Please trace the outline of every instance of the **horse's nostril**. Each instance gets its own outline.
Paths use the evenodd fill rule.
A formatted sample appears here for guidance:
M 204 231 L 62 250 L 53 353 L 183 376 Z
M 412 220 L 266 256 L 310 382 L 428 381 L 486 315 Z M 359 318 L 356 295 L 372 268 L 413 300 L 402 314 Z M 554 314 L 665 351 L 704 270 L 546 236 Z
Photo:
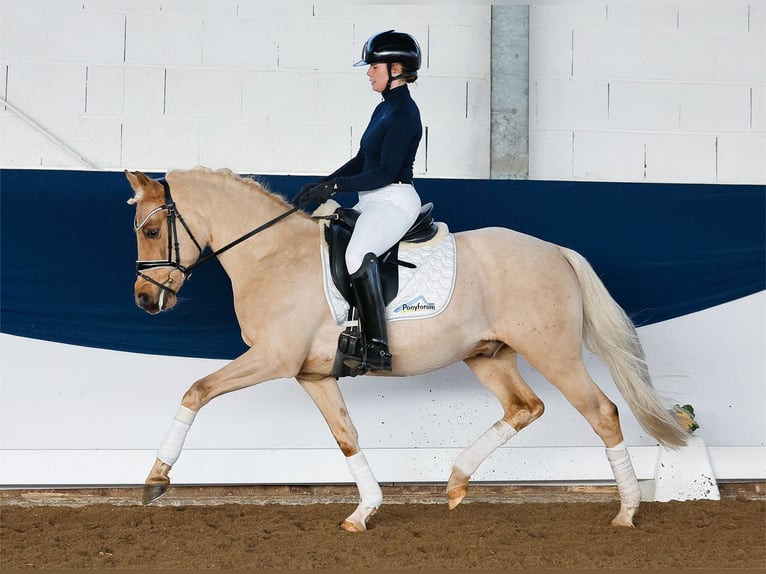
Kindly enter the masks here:
M 149 295 L 141 291 L 136 297 L 136 302 L 137 306 L 142 307 L 140 308 L 146 309 L 152 305 L 151 299 Z

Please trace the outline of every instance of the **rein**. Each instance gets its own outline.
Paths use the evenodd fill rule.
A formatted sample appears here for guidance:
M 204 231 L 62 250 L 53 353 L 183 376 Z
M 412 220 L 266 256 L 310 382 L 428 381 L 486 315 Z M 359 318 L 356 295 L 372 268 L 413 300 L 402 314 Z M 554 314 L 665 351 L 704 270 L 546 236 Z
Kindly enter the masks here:
M 163 210 L 167 212 L 168 241 L 167 251 L 168 255 L 167 260 L 137 260 L 136 265 L 136 275 L 164 290 L 175 295 L 176 291 L 171 287 L 175 283 L 181 283 L 190 278 L 194 269 L 209 260 L 216 257 L 264 230 L 269 228 L 299 210 L 305 204 L 300 204 L 270 220 L 218 249 L 202 256 L 203 248 L 196 239 L 176 207 L 171 194 L 169 185 L 164 178 L 158 180 L 164 187 L 165 203 L 151 211 L 140 224 L 134 223 L 134 230 L 139 231 L 154 214 Z M 180 263 L 180 248 L 176 221 L 180 223 L 197 248 L 201 257 L 189 266 L 185 266 Z M 169 276 L 167 282 L 161 283 L 142 272 L 152 268 L 171 267 L 179 271 L 184 278 L 178 281 Z

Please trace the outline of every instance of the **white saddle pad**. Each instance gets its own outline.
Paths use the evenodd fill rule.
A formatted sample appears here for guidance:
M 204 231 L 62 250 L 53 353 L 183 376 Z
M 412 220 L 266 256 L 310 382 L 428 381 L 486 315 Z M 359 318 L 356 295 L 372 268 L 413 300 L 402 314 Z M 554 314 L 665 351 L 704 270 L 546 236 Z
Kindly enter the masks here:
M 386 309 L 386 318 L 390 321 L 421 319 L 435 316 L 441 313 L 449 303 L 454 290 L 456 270 L 456 251 L 454 235 L 450 233 L 446 224 L 438 221 L 438 231 L 434 238 L 424 243 L 400 243 L 398 259 L 414 264 L 415 268 L 399 266 L 399 290 L 396 297 L 390 302 Z M 320 227 L 320 239 L 324 289 L 328 304 L 337 324 L 344 324 L 348 318 L 349 305 L 334 284 L 330 271 L 328 246 L 324 238 L 324 227 L 330 223 L 325 222 Z M 335 208 L 326 204 L 322 208 L 323 213 L 332 213 Z

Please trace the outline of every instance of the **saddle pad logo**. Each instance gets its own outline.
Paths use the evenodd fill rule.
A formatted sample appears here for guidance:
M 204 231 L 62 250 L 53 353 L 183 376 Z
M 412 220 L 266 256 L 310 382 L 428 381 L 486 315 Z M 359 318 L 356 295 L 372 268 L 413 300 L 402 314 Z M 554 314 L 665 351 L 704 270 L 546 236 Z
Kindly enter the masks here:
M 418 297 L 402 304 L 391 311 L 394 316 L 401 316 L 406 314 L 408 315 L 412 313 L 430 313 L 436 310 L 436 304 L 428 301 L 424 295 L 419 295 Z

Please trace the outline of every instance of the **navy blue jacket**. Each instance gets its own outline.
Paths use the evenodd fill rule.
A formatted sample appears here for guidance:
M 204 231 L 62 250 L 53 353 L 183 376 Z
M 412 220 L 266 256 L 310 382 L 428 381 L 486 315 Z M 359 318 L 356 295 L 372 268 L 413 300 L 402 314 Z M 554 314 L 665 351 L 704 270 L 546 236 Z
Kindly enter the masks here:
M 383 93 L 383 100 L 374 110 L 370 121 L 360 141 L 360 148 L 356 156 L 325 179 L 337 178 L 338 191 L 366 191 L 380 188 L 395 182 L 411 183 L 413 178 L 413 164 L 422 134 L 422 126 L 418 107 L 410 95 L 408 87 L 404 85 Z

